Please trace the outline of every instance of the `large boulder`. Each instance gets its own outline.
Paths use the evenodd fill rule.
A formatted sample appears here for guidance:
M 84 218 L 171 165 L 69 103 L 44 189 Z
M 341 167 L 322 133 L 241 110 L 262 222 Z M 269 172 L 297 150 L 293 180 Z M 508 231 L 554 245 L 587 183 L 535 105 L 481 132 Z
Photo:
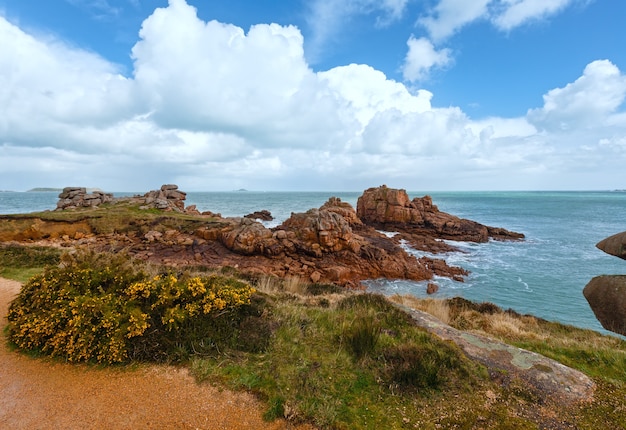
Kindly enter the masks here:
M 622 232 L 609 237 L 599 242 L 596 247 L 608 254 L 624 259 L 626 259 L 626 232 Z
M 604 328 L 611 331 L 626 336 L 626 275 L 606 275 L 593 278 L 584 288 L 583 293 L 595 315 Z

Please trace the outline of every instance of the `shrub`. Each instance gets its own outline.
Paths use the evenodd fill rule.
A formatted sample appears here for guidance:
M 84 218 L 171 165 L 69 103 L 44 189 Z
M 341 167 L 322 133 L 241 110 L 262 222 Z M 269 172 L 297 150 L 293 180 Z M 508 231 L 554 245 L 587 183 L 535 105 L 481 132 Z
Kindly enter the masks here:
M 47 268 L 43 274 L 33 277 L 11 304 L 8 315 L 8 331 L 10 340 L 22 349 L 34 350 L 71 361 L 92 361 L 104 363 L 114 363 L 137 360 L 175 361 L 184 360 L 194 353 L 203 353 L 217 349 L 226 342 L 231 342 L 245 312 L 240 313 L 239 318 L 229 319 L 243 305 L 248 305 L 254 290 L 244 281 L 213 275 L 199 277 L 186 274 L 177 276 L 172 273 L 149 275 L 148 267 L 121 254 L 99 254 L 92 252 L 82 252 L 75 255 L 65 255 L 59 266 Z

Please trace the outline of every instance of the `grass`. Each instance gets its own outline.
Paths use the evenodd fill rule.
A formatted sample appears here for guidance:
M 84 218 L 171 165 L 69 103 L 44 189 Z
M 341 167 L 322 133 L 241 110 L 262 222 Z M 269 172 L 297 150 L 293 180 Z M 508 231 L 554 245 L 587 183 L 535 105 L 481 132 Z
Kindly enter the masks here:
M 466 396 L 471 396 L 470 387 L 482 385 L 485 376 L 481 369 L 464 358 L 458 349 L 435 338 L 411 324 L 410 319 L 380 296 L 362 295 L 347 295 L 332 308 L 305 304 L 301 301 L 277 301 L 271 309 L 272 320 L 276 327 L 269 346 L 263 354 L 237 354 L 216 358 L 199 358 L 192 361 L 192 370 L 199 379 L 224 383 L 234 388 L 252 391 L 268 401 L 267 418 L 287 417 L 294 421 L 307 421 L 323 428 L 399 428 L 405 421 L 417 424 L 423 416 L 415 408 L 415 404 L 441 397 L 453 387 Z
M 11 279 L 24 283 L 30 278 L 35 275 L 42 272 L 45 266 L 58 264 L 60 259 L 61 251 L 57 249 L 45 247 L 14 245 L 0 245 L 0 277 Z
M 144 234 L 151 230 L 163 232 L 169 230 L 175 230 L 190 233 L 203 226 L 219 223 L 218 219 L 174 212 L 165 212 L 155 209 L 141 209 L 138 204 L 129 201 L 112 204 L 105 204 L 92 208 L 79 208 L 69 211 L 47 211 L 29 214 L 9 215 L 1 215 L 0 220 L 0 240 L 10 236 L 13 232 L 28 231 L 36 219 L 55 222 L 60 226 L 65 226 L 71 237 L 77 226 L 81 227 L 81 232 L 88 234 L 134 233 Z M 57 234 L 63 235 L 63 228 L 54 228 L 48 232 L 45 225 L 40 233 L 44 237 Z

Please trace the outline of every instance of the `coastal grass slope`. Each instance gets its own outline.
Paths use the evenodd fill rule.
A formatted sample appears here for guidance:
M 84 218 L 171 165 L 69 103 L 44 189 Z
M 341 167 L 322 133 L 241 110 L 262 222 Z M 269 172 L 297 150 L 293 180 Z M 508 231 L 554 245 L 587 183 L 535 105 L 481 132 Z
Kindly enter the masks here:
M 267 403 L 266 420 L 284 416 L 293 422 L 309 422 L 320 428 L 456 428 L 507 429 L 624 428 L 626 424 L 623 412 L 626 407 L 626 343 L 617 338 L 502 310 L 491 304 L 477 304 L 460 299 L 439 303 L 402 298 L 405 305 L 432 310 L 457 329 L 484 334 L 543 354 L 579 370 L 592 377 L 597 386 L 593 399 L 578 404 L 562 404 L 541 398 L 520 379 L 490 375 L 483 366 L 468 359 L 455 344 L 444 341 L 414 325 L 410 317 L 381 296 L 345 291 L 329 285 L 311 284 L 301 280 L 260 277 L 241 279 L 257 289 L 235 325 L 221 325 L 233 330 L 235 342 L 212 343 L 211 336 L 195 338 L 190 348 L 179 343 L 166 352 L 170 362 L 189 367 L 198 380 L 252 392 Z M 20 277 L 49 257 L 46 248 L 23 248 L 0 252 L 0 266 L 14 268 Z M 89 264 L 94 271 L 116 272 L 110 265 L 116 261 L 127 270 L 135 266 L 116 257 L 98 257 Z M 106 267 L 99 267 L 98 261 L 106 263 Z M 56 267 L 54 258 L 48 263 Z M 199 349 L 199 345 L 214 345 Z

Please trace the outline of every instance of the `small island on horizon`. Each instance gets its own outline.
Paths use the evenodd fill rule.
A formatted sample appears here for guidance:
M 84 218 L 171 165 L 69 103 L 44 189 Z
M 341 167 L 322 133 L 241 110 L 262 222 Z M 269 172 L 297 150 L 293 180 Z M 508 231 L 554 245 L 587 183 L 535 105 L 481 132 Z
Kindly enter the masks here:
M 62 188 L 58 188 L 42 187 L 37 187 L 28 190 L 25 192 L 59 192 L 63 190 Z

